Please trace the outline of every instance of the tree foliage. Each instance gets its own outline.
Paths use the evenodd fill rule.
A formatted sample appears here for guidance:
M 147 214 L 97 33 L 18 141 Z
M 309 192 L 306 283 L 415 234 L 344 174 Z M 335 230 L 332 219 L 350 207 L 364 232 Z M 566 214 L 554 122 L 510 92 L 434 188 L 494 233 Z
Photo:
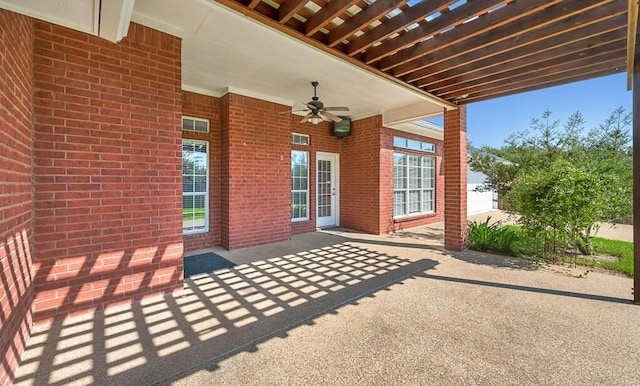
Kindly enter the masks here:
M 591 234 L 597 222 L 619 222 L 632 218 L 632 153 L 630 127 L 632 116 L 621 107 L 612 112 L 607 121 L 586 132 L 584 119 L 580 111 L 571 115 L 564 124 L 551 118 L 551 112 L 547 110 L 540 117 L 531 121 L 531 131 L 518 132 L 507 138 L 504 146 L 498 149 L 484 147 L 480 153 L 471 155 L 470 167 L 489 176 L 483 188 L 498 191 L 505 211 L 520 215 L 520 221 L 526 231 L 540 238 L 545 251 L 555 251 L 559 248 L 578 248 L 583 254 L 591 253 Z

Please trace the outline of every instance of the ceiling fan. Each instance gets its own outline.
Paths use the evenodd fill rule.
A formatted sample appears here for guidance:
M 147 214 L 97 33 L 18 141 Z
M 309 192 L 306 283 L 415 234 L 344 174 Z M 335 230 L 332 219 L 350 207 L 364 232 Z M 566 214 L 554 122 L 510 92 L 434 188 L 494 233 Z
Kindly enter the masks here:
M 323 121 L 330 121 L 339 122 L 343 119 L 328 111 L 349 111 L 348 107 L 325 107 L 324 105 L 317 96 L 316 89 L 319 84 L 318 80 L 317 81 L 310 82 L 314 89 L 314 94 L 311 101 L 305 104 L 306 109 L 297 111 L 308 111 L 308 114 L 304 116 L 300 122 L 301 123 L 309 122 L 313 124 L 317 124 Z

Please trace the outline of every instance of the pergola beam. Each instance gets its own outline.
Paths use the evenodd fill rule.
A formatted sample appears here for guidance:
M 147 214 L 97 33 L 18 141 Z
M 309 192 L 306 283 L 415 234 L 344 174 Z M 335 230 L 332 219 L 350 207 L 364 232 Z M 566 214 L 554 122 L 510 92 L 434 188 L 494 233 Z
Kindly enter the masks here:
M 430 63 L 429 57 L 424 57 L 438 50 L 458 44 L 466 43 L 477 48 L 494 41 L 491 37 L 496 34 L 498 28 L 503 27 L 502 40 L 523 32 L 524 23 L 515 23 L 519 20 L 543 10 L 549 11 L 553 5 L 558 3 L 562 0 L 548 0 L 543 2 L 517 2 L 508 4 L 504 7 L 491 13 L 482 16 L 475 20 L 448 31 L 433 38 L 419 43 L 408 49 L 402 51 L 379 62 L 378 67 L 384 71 L 393 70 L 394 75 L 401 76 L 424 67 Z M 562 10 L 554 11 L 554 15 Z M 543 14 L 548 16 L 548 11 Z M 536 22 L 536 27 L 540 23 Z M 544 17 L 540 14 L 539 18 Z
M 331 22 L 334 18 L 343 13 L 359 0 L 333 0 L 323 7 L 317 12 L 311 16 L 305 25 L 305 35 L 310 36 L 319 31 L 322 27 Z
M 409 0 L 389 0 L 387 1 L 377 1 L 356 14 L 351 19 L 347 20 L 339 26 L 330 31 L 327 36 L 327 45 L 333 48 L 343 40 L 353 35 L 358 31 L 363 29 L 375 21 L 383 17 L 392 9 L 398 8 L 405 5 Z
M 408 8 L 403 12 L 372 29 L 365 34 L 351 41 L 347 46 L 347 54 L 353 56 L 372 45 L 402 30 L 406 27 L 414 23 L 420 23 L 428 16 L 456 2 L 451 0 L 434 0 L 432 1 L 423 1 L 412 7 Z M 391 12 L 395 8 L 389 8 L 387 13 Z
M 489 10 L 504 2 L 504 0 L 482 0 L 484 1 L 466 3 L 458 8 L 456 12 L 448 12 L 429 22 L 423 22 L 417 27 L 395 38 L 387 40 L 378 46 L 369 48 L 364 55 L 364 61 L 369 64 L 381 59 L 398 51 L 404 49 L 429 37 L 435 35 L 444 31 L 452 26 L 456 26 L 471 18 L 485 13 Z M 442 8 L 446 8 L 444 4 Z
M 468 80 L 459 79 L 453 84 L 443 84 L 439 87 L 430 87 L 429 91 L 437 95 L 448 97 L 453 97 L 463 94 L 468 94 L 477 89 L 485 89 L 490 86 L 500 87 L 500 81 L 507 81 L 512 82 L 513 78 L 525 76 L 529 76 L 532 80 L 539 76 L 547 76 L 556 72 L 573 71 L 593 64 L 594 59 L 604 61 L 619 60 L 619 55 L 624 54 L 626 46 L 626 40 L 623 36 L 615 40 L 607 40 L 592 46 L 586 50 L 582 49 L 572 52 L 564 51 L 556 55 L 552 54 L 539 55 L 533 58 L 524 58 L 512 63 L 506 63 L 501 71 L 492 67 L 484 71 L 475 72 L 468 76 Z
M 416 72 L 406 75 L 403 79 L 409 83 L 417 81 L 416 85 L 420 87 L 443 80 L 449 80 L 454 77 L 446 74 L 458 71 L 458 75 L 513 61 L 529 55 L 538 55 L 556 47 L 583 41 L 588 44 L 590 39 L 602 34 L 617 30 L 626 33 L 625 27 L 623 27 L 626 16 L 623 9 L 615 17 L 594 19 L 593 14 L 597 14 L 599 10 L 595 10 L 591 12 L 576 15 L 571 18 L 528 33 L 525 38 L 516 37 L 496 43 L 479 50 L 475 50 L 466 54 L 451 58 L 453 54 L 449 48 L 442 54 L 450 60 L 441 60 Z
M 508 89 L 500 88 L 494 88 L 486 93 L 472 94 L 458 102 L 464 104 L 481 101 L 488 100 L 524 92 L 538 90 L 545 88 L 606 76 L 608 76 L 621 73 L 619 63 L 606 63 L 599 64 L 600 68 L 590 68 L 588 72 L 584 72 L 579 75 L 565 72 L 556 76 L 554 75 L 543 78 L 539 78 L 534 81 L 528 81 L 525 79 L 521 82 L 515 84 Z
M 287 0 L 281 3 L 278 9 L 278 19 L 279 23 L 284 24 L 290 19 L 299 11 L 301 10 L 308 1 L 309 0 Z
M 638 19 L 639 0 L 629 0 L 628 9 L 627 46 L 627 89 L 632 91 L 633 82 L 634 64 L 636 45 L 636 39 Z

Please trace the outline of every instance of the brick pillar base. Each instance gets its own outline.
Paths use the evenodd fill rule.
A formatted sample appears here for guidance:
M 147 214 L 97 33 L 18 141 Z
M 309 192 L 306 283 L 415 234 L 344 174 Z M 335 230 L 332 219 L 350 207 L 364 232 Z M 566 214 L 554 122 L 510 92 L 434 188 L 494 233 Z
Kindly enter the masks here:
M 458 109 L 445 111 L 444 130 L 444 165 L 445 187 L 445 209 L 444 220 L 445 248 L 451 250 L 461 250 L 467 247 L 467 146 L 466 123 L 466 107 L 461 105 Z

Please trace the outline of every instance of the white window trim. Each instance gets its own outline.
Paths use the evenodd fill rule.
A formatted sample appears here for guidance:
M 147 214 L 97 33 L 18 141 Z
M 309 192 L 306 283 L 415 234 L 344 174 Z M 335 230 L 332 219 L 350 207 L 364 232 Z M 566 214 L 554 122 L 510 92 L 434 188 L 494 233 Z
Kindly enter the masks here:
M 336 153 L 322 152 L 316 152 L 316 156 L 313 167 L 315 174 L 315 209 L 316 225 L 318 220 L 318 205 L 319 201 L 318 194 L 319 196 L 318 185 L 319 174 L 318 171 L 318 159 L 325 156 L 329 157 L 333 157 L 335 160 L 335 167 L 333 171 L 334 178 L 335 196 L 335 205 L 334 209 L 335 217 L 335 223 L 333 226 L 340 226 L 340 183 L 341 179 L 340 174 L 340 154 Z
M 195 117 L 183 115 L 182 118 L 182 131 L 184 131 L 194 133 L 209 133 L 210 131 L 210 123 L 209 119 L 207 119 Z M 207 131 L 205 132 L 193 130 L 185 130 L 184 127 L 184 121 L 185 119 L 189 119 L 194 121 L 205 122 L 207 127 Z
M 424 200 L 420 201 L 421 212 L 409 213 L 398 215 L 395 214 L 395 192 L 399 191 L 403 191 L 407 192 L 404 205 L 405 205 L 405 212 L 408 208 L 408 192 L 411 190 L 418 190 L 416 189 L 409 189 L 407 180 L 407 188 L 403 189 L 393 189 L 394 197 L 392 209 L 394 219 L 401 219 L 432 214 L 436 212 L 437 202 L 437 193 L 436 184 L 437 180 L 436 175 L 436 169 L 437 161 L 436 157 L 427 155 L 412 154 L 399 152 L 394 152 L 394 161 L 393 163 L 394 173 L 393 177 L 395 181 L 395 155 L 397 154 L 409 157 L 410 156 L 415 156 L 420 158 L 420 170 L 421 176 L 424 172 L 423 167 L 423 158 L 428 158 L 433 160 L 433 181 L 432 188 L 420 188 L 421 196 L 426 191 L 432 191 L 433 203 L 433 209 L 423 212 L 422 207 Z M 406 178 L 409 179 L 409 174 L 408 169 L 409 165 L 408 160 L 404 168 L 407 168 L 406 173 Z
M 436 153 L 436 147 L 435 143 L 417 140 L 412 139 L 399 136 L 393 136 L 393 143 L 394 147 L 399 148 L 415 151 L 429 153 Z M 420 149 L 416 149 L 409 146 L 409 142 L 414 142 L 420 144 Z M 406 143 L 404 144 L 398 144 L 397 141 L 400 140 Z M 432 147 L 429 149 L 422 148 L 426 146 Z
M 308 134 L 304 134 L 292 132 L 291 135 L 291 142 L 293 145 L 302 146 L 310 146 L 310 137 Z M 296 143 L 294 140 L 294 136 L 298 136 L 307 139 L 306 143 Z
M 182 139 L 182 143 L 184 146 L 185 141 L 190 142 L 204 144 L 206 148 L 207 154 L 206 188 L 206 192 L 204 194 L 205 200 L 204 204 L 205 208 L 205 228 L 203 229 L 184 230 L 184 219 L 183 222 L 183 235 L 189 235 L 207 233 L 209 232 L 210 216 L 209 195 L 210 197 L 210 155 L 209 142 L 200 140 L 188 139 Z M 182 193 L 183 199 L 185 195 L 184 189 Z M 190 195 L 195 196 L 195 193 Z
M 310 208 L 311 210 L 310 201 L 310 159 L 310 152 L 303 150 L 297 150 L 293 149 L 292 152 L 299 152 L 307 154 L 307 179 L 306 200 L 306 204 L 307 208 L 306 213 L 306 217 L 302 218 L 291 218 L 291 222 L 298 222 L 309 221 L 310 217 Z M 293 192 L 302 192 L 302 190 L 295 190 L 291 189 L 291 205 L 293 205 Z M 293 163 L 293 156 L 291 159 Z M 293 176 L 290 177 L 293 178 Z

